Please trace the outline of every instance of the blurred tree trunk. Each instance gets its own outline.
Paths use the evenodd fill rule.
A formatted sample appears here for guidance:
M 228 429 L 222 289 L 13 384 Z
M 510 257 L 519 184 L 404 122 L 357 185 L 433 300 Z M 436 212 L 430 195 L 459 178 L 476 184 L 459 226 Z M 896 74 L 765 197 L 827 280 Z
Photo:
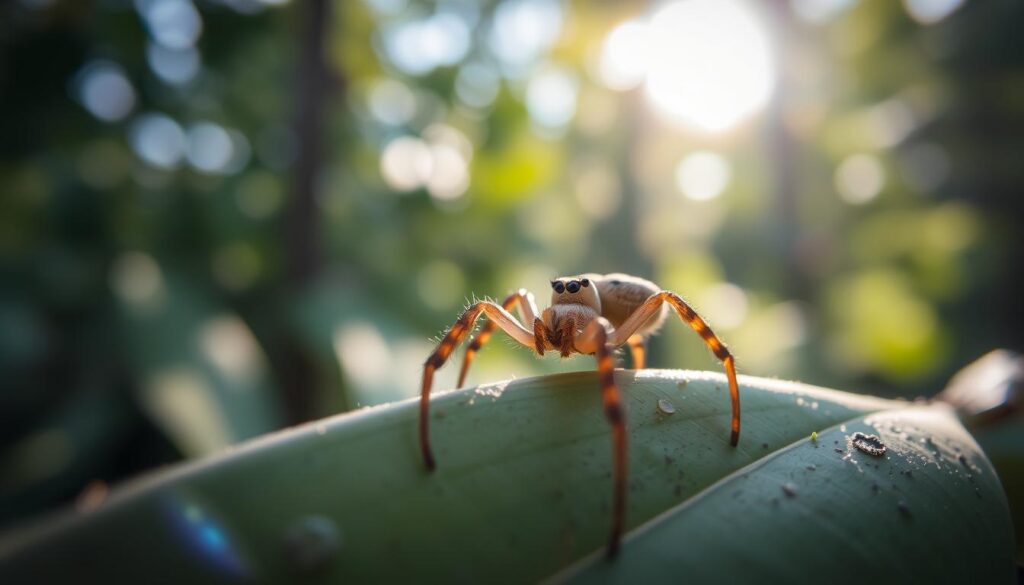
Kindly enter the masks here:
M 326 98 L 333 85 L 330 81 L 324 53 L 325 40 L 330 19 L 330 3 L 325 0 L 305 0 L 295 5 L 298 13 L 295 113 L 294 126 L 298 149 L 294 172 L 292 192 L 285 215 L 286 302 L 294 302 L 319 274 L 323 263 L 317 214 L 316 192 L 323 158 L 324 109 Z M 283 397 L 290 422 L 307 421 L 315 415 L 316 367 L 308 351 L 289 330 L 285 336 L 281 374 Z M 291 313 L 285 306 L 283 315 Z
M 783 0 L 777 0 L 770 4 L 772 11 L 772 23 L 777 32 L 776 53 L 778 77 L 774 94 L 767 113 L 766 154 L 773 170 L 771 193 L 776 208 L 774 243 L 780 263 L 778 273 L 781 277 L 777 288 L 789 298 L 807 300 L 809 295 L 810 277 L 802 258 L 801 239 L 804 235 L 800 229 L 798 196 L 800 188 L 796 167 L 800 145 L 787 125 L 786 119 L 790 98 L 787 62 L 792 49 L 789 44 L 797 33 L 790 4 Z
M 624 140 L 617 141 L 619 145 L 614 153 L 621 194 L 621 204 L 616 214 L 599 228 L 607 266 L 601 268 L 600 272 L 622 272 L 651 279 L 655 278 L 652 261 L 641 248 L 639 235 L 646 196 L 635 172 L 636 160 L 643 151 L 642 144 L 647 138 L 646 110 L 642 103 L 643 94 L 639 91 L 635 91 L 626 97 L 626 105 L 622 110 L 624 133 Z

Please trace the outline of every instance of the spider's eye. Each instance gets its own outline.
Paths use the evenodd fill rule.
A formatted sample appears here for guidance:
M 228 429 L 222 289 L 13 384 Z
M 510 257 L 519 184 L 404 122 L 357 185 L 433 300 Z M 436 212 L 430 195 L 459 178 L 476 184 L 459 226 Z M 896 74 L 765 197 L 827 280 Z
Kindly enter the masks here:
M 580 283 L 574 280 L 567 283 L 567 288 L 570 293 L 575 293 L 579 291 L 580 287 Z
M 553 285 L 553 289 L 558 293 L 563 293 L 565 289 L 565 285 L 561 282 L 556 281 Z
M 584 278 L 584 279 L 581 280 L 580 283 L 583 287 L 589 287 L 590 283 L 589 279 Z

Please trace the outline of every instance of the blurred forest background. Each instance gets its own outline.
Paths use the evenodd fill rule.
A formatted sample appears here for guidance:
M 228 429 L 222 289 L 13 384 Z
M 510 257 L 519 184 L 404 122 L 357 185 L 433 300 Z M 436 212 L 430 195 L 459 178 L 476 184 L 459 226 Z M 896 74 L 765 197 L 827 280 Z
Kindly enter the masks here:
M 107 484 L 163 463 L 213 453 L 239 441 L 289 424 L 416 395 L 422 361 L 471 296 L 501 297 L 515 287 L 528 286 L 546 304 L 549 278 L 563 274 L 622 271 L 646 277 L 689 298 L 734 350 L 742 373 L 787 378 L 872 394 L 911 397 L 936 393 L 955 370 L 994 347 L 1024 348 L 1021 320 L 1024 196 L 1024 3 L 1014 0 L 682 0 L 675 2 L 324 0 L 13 0 L 0 4 L 0 414 L 0 524 L 7 525 L 62 503 L 96 496 Z M 498 341 L 477 358 L 469 383 L 593 367 L 589 359 L 559 362 Z M 651 346 L 654 367 L 721 369 L 696 335 L 671 321 Z M 447 367 L 434 387 L 452 387 L 456 366 Z

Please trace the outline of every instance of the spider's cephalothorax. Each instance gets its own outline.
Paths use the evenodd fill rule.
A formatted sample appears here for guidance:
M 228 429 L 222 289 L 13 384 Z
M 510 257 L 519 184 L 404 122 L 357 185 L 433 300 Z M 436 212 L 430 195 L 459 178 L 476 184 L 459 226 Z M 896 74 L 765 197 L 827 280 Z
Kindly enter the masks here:
M 607 275 L 587 274 L 572 278 L 565 277 L 551 281 L 552 289 L 551 306 L 543 312 L 541 319 L 553 346 L 558 349 L 564 358 L 574 352 L 573 341 L 577 332 L 599 316 L 604 317 L 614 328 L 618 328 L 650 297 L 661 290 L 652 282 L 624 274 L 611 274 Z M 642 344 L 644 337 L 658 329 L 667 315 L 667 306 L 662 304 L 654 314 L 636 330 L 630 341 Z M 634 358 L 637 351 L 642 351 L 642 345 L 634 345 Z M 539 353 L 543 353 L 544 344 L 536 343 Z M 642 357 L 638 367 L 643 368 Z
M 625 421 L 618 389 L 614 379 L 613 349 L 626 344 L 630 345 L 635 369 L 645 366 L 645 339 L 664 323 L 670 307 L 698 334 L 724 365 L 729 384 L 732 412 L 730 443 L 734 446 L 738 443 L 740 424 L 739 392 L 733 356 L 701 317 L 679 295 L 659 288 L 650 281 L 623 274 L 586 274 L 572 277 L 561 277 L 551 281 L 552 291 L 551 306 L 539 314 L 532 293 L 521 289 L 509 295 L 500 306 L 490 301 L 479 301 L 467 308 L 447 333 L 424 365 L 419 421 L 421 449 L 427 469 L 434 470 L 435 462 L 429 443 L 428 422 L 429 395 L 434 372 L 445 363 L 454 349 L 472 329 L 481 313 L 487 314 L 489 320 L 467 349 L 458 384 L 463 383 L 472 359 L 498 326 L 518 342 L 542 355 L 547 350 L 558 350 L 564 358 L 576 353 L 595 355 L 600 378 L 605 412 L 612 428 L 613 448 L 613 519 L 608 554 L 614 555 L 621 537 L 625 512 L 626 444 Z M 508 312 L 518 306 L 522 323 Z M 532 330 L 522 324 L 531 324 Z

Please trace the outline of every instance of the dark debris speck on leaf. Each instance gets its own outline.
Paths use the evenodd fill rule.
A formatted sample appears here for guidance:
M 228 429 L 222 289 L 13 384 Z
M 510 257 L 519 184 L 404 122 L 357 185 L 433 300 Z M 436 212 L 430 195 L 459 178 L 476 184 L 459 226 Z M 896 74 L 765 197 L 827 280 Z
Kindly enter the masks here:
M 909 505 L 905 501 L 901 500 L 897 503 L 897 507 L 901 514 L 906 517 L 910 517 L 911 513 Z
M 886 446 L 878 436 L 874 435 L 868 435 L 858 431 L 848 438 L 848 442 L 853 446 L 859 450 L 870 455 L 877 457 L 884 455 L 886 451 Z

